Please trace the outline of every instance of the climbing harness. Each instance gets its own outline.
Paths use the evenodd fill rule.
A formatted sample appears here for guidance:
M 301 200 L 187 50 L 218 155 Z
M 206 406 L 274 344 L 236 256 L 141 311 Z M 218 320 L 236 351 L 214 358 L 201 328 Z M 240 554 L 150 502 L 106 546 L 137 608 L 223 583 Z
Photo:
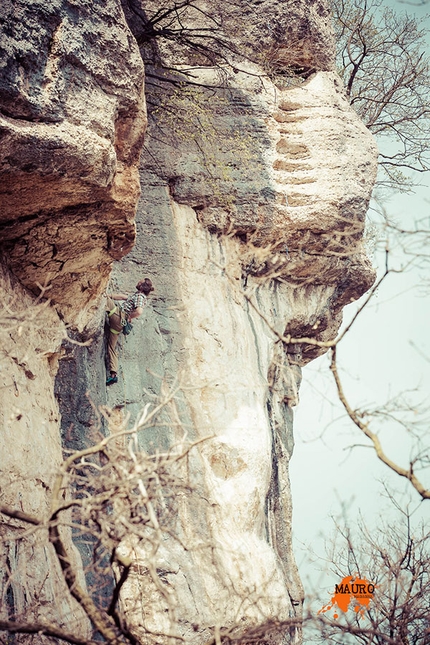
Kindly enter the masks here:
M 108 312 L 108 318 L 110 321 L 111 316 L 117 313 L 117 306 L 115 305 L 113 309 Z M 109 325 L 110 332 L 115 335 L 119 335 L 121 332 L 114 329 L 110 326 Z
M 119 315 L 122 328 L 120 331 L 116 330 L 111 327 L 108 327 L 113 334 L 118 335 L 122 332 L 125 336 L 129 334 L 133 328 L 130 322 L 128 322 L 123 311 L 119 305 L 115 305 L 113 309 L 108 312 L 108 318 L 110 319 L 112 315 L 116 314 Z

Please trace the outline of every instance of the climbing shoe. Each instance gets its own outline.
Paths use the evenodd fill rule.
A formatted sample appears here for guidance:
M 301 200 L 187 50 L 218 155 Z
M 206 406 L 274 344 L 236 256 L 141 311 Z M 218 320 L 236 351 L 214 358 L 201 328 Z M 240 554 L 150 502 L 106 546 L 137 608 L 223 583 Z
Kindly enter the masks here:
M 118 379 L 117 375 L 111 375 L 111 376 L 107 378 L 106 382 L 106 386 L 108 386 L 114 384 L 118 382 Z

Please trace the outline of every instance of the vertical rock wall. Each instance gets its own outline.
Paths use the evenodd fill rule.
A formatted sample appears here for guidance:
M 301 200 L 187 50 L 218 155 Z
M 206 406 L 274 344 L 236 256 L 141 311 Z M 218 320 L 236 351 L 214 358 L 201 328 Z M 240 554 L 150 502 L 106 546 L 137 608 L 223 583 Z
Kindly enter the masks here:
M 167 425 L 140 433 L 139 441 L 147 450 L 166 449 L 186 434 L 191 441 L 206 438 L 190 457 L 192 490 L 179 499 L 172 537 L 166 537 L 156 556 L 156 567 L 175 604 L 175 627 L 187 642 L 204 643 L 218 626 L 239 625 L 243 631 L 300 616 L 302 590 L 291 549 L 291 505 L 288 465 L 293 449 L 293 406 L 297 404 L 301 366 L 319 353 L 313 345 L 282 343 L 281 335 L 333 338 L 340 323 L 342 306 L 368 289 L 374 277 L 361 243 L 365 214 L 375 174 L 376 152 L 372 139 L 349 106 L 333 67 L 333 48 L 326 2 L 202 3 L 198 12 L 182 16 L 191 30 L 216 20 L 231 45 L 229 65 L 217 59 L 214 65 L 179 43 L 161 39 L 151 45 L 145 38 L 145 22 L 160 9 L 158 2 L 124 2 L 125 19 L 117 3 L 95 4 L 89 13 L 84 3 L 59 1 L 47 10 L 36 2 L 8 9 L 14 20 L 29 11 L 26 23 L 38 33 L 28 46 L 45 52 L 35 69 L 31 51 L 26 58 L 22 37 L 19 53 L 7 64 L 14 82 L 4 91 L 3 124 L 7 194 L 4 223 L 5 285 L 10 290 L 10 271 L 32 292 L 49 277 L 54 308 L 73 328 L 75 341 L 93 339 L 91 346 L 64 344 L 55 390 L 62 417 L 61 434 L 64 448 L 78 448 L 90 442 L 98 423 L 96 408 L 105 403 L 133 421 L 146 403 L 153 403 L 163 387 L 179 387 L 177 397 L 181 426 Z M 120 338 L 120 382 L 106 391 L 104 384 L 103 291 L 113 259 L 129 252 L 115 265 L 109 289 L 131 292 L 139 279 L 149 275 L 157 289 L 130 336 Z M 122 603 L 132 631 L 144 642 L 143 625 L 155 631 L 171 630 L 164 600 L 142 572 L 143 552 L 125 540 L 122 551 L 136 563 L 122 590 Z M 140 164 L 141 195 L 136 217 L 137 238 L 134 246 L 135 165 L 143 134 L 142 65 L 125 20 L 140 43 L 147 66 L 149 127 Z M 35 400 L 30 378 L 28 396 L 43 417 L 45 404 L 52 410 L 52 443 L 37 433 L 37 450 L 53 445 L 55 456 L 45 470 L 47 481 L 61 455 L 51 379 L 47 377 L 44 394 Z M 273 642 L 298 643 L 299 629 L 275 635 Z M 52 333 L 59 335 L 63 325 L 50 309 Z M 193 66 L 192 84 L 182 73 Z M 31 467 L 23 460 L 20 478 Z M 22 357 L 14 364 L 24 371 Z M 29 491 L 25 504 L 34 503 Z
M 176 594 L 182 634 L 191 642 L 202 642 L 214 625 L 269 623 L 270 619 L 286 620 L 300 615 L 302 591 L 291 549 L 291 498 L 287 466 L 293 450 L 292 408 L 298 401 L 300 366 L 318 353 L 312 345 L 285 345 L 278 339 L 283 333 L 326 339 L 333 337 L 340 323 L 342 306 L 371 286 L 373 274 L 359 240 L 375 170 L 375 148 L 368 133 L 348 106 L 334 73 L 320 72 L 301 86 L 282 91 L 268 84 L 263 92 L 253 92 L 245 75 L 243 85 L 212 99 L 212 105 L 222 101 L 223 110 L 209 115 L 207 129 L 199 141 L 202 151 L 173 131 L 171 141 L 160 142 L 155 124 L 149 131 L 141 168 L 142 194 L 137 215 L 137 243 L 129 255 L 115 268 L 113 282 L 120 290 L 132 287 L 139 278 L 149 275 L 157 288 L 151 304 L 121 349 L 120 383 L 108 390 L 109 405 L 127 409 L 133 416 L 160 388 L 162 380 L 183 385 L 183 424 L 192 439 L 216 435 L 202 444 L 197 468 L 205 502 L 206 527 L 202 529 L 200 512 L 193 520 L 194 496 L 181 506 L 176 534 L 206 537 L 217 550 L 216 565 L 212 549 L 190 548 L 185 552 L 170 539 L 159 552 L 158 568 L 169 571 L 164 580 Z M 134 624 L 162 625 L 163 602 L 151 621 L 146 614 L 133 614 Z M 139 581 L 131 577 L 124 590 L 128 599 L 136 596 Z M 293 642 L 299 635 L 286 633 L 278 642 Z M 153 436 L 145 444 L 149 449 Z
M 107 283 L 113 261 L 123 256 L 135 241 L 134 217 L 139 188 L 137 167 L 146 125 L 143 65 L 135 40 L 128 28 L 120 3 L 115 0 L 90 3 L 79 0 L 25 1 L 5 0 L 1 6 L 0 73 L 0 347 L 0 502 L 43 521 L 50 513 L 53 479 L 63 457 L 58 402 L 53 393 L 62 341 L 72 328 L 99 327 L 101 318 L 97 313 L 97 299 Z M 68 592 L 45 528 L 36 530 L 23 540 L 17 538 L 24 524 L 1 516 L 0 619 L 36 623 L 47 621 L 85 639 L 91 635 L 88 619 Z M 83 569 L 67 528 L 62 536 L 83 582 Z M 80 401 L 63 434 L 71 433 L 75 424 L 84 422 Z M 70 393 L 76 389 L 78 374 L 66 385 Z M 35 636 L 36 642 L 44 642 L 44 636 Z
M 53 381 L 57 369 L 60 343 L 65 329 L 46 302 L 35 302 L 3 265 L 0 269 L 1 308 L 0 313 L 0 329 L 2 349 L 0 376 L 1 463 L 0 467 L 1 503 L 41 519 L 49 514 L 54 474 L 63 459 L 59 436 L 60 415 L 53 391 Z M 0 619 L 16 617 L 30 621 L 46 620 L 52 623 L 71 627 L 82 637 L 89 637 L 89 623 L 76 602 L 69 596 L 53 548 L 47 541 L 46 528 L 32 533 L 24 540 L 18 539 L 22 526 L 18 521 L 3 519 L 2 528 L 0 586 L 2 590 L 2 601 L 0 605 Z M 70 551 L 74 552 L 70 531 L 66 531 L 64 537 Z M 63 598 L 61 603 L 56 602 L 58 597 Z

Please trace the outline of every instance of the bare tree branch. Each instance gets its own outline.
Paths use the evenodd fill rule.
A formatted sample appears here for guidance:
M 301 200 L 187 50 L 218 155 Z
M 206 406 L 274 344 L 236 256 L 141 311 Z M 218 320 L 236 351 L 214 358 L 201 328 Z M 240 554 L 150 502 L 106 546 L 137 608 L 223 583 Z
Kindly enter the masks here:
M 408 189 L 409 181 L 401 172 L 402 168 L 422 172 L 429 170 L 430 166 L 430 106 L 430 62 L 426 50 L 426 39 L 428 32 L 425 23 L 405 13 L 400 14 L 393 9 L 383 6 L 382 0 L 331 0 L 338 52 L 339 73 L 343 79 L 351 104 L 367 126 L 378 138 L 381 144 L 380 166 L 385 170 L 391 186 Z M 388 150 L 394 146 L 401 147 L 390 161 L 384 139 L 390 144 Z
M 415 489 L 423 499 L 430 499 L 430 490 L 427 490 L 416 476 L 413 470 L 413 463 L 410 463 L 409 469 L 405 469 L 401 467 L 392 460 L 388 458 L 382 447 L 381 443 L 377 434 L 370 430 L 369 425 L 361 419 L 357 411 L 353 410 L 345 396 L 338 372 L 336 358 L 336 346 L 331 349 L 331 361 L 330 366 L 336 385 L 339 398 L 348 415 L 354 423 L 371 441 L 378 458 L 393 471 L 398 475 L 409 480 Z
M 80 638 L 50 623 L 25 622 L 0 620 L 0 631 L 5 631 L 11 634 L 35 634 L 47 636 L 63 640 L 74 645 L 96 645 L 97 641 Z

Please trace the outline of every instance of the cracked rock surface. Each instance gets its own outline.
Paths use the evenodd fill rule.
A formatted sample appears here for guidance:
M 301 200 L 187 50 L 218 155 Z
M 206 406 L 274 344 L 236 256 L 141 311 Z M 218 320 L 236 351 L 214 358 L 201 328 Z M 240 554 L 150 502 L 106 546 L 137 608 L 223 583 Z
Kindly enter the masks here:
M 2 4 L 2 22 L 0 98 L 0 171 L 2 179 L 0 186 L 1 210 L 0 214 L 1 248 L 12 270 L 27 288 L 38 294 L 38 284 L 51 285 L 50 296 L 67 319 L 82 326 L 89 320 L 85 313 L 106 282 L 113 260 L 122 257 L 132 246 L 135 234 L 134 216 L 139 187 L 136 167 L 144 136 L 146 116 L 143 88 L 144 74 L 142 61 L 135 41 L 127 26 L 120 3 L 115 0 L 90 5 L 82 1 L 54 0 L 48 3 L 31 0 L 6 1 Z

